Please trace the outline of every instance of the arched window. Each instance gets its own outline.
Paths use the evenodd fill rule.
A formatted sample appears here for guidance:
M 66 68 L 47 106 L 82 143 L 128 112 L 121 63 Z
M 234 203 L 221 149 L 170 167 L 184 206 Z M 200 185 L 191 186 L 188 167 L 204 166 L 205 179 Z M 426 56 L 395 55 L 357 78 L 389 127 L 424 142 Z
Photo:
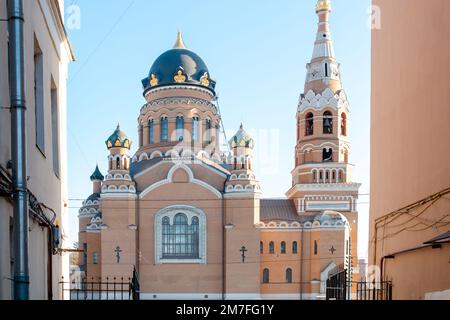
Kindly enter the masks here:
M 183 141 L 184 137 L 184 117 L 182 116 L 177 116 L 176 121 L 176 140 L 179 141 Z
M 318 243 L 316 239 L 314 242 L 314 255 L 317 255 L 318 253 Z
M 339 178 L 339 182 L 342 183 L 344 179 L 343 178 L 343 172 L 341 171 L 340 170 L 338 174 Z
M 317 180 L 317 171 L 314 170 L 313 173 L 313 182 L 316 182 Z
M 212 129 L 211 120 L 209 119 L 206 120 L 205 128 L 206 132 L 205 133 L 205 140 L 206 144 L 210 144 L 212 142 L 211 135 L 211 127 Z
M 281 254 L 286 254 L 286 242 L 282 241 L 284 242 L 281 242 L 281 245 L 280 250 Z
M 263 271 L 263 282 L 264 284 L 268 284 L 270 281 L 270 276 L 269 269 L 265 268 Z
M 306 116 L 306 120 L 305 125 L 306 127 L 305 132 L 305 136 L 310 136 L 314 134 L 314 116 L 312 113 L 308 113 Z
M 323 133 L 326 134 L 332 134 L 333 132 L 333 117 L 331 112 L 327 111 L 326 111 L 323 116 Z
M 336 172 L 337 171 L 333 170 L 332 175 L 332 182 L 336 182 Z
M 199 117 L 193 117 L 192 120 L 192 137 L 193 141 L 198 141 L 199 135 Z
M 274 242 L 270 242 L 269 245 L 269 252 L 270 254 L 274 254 L 275 253 Z
M 121 160 L 122 159 L 118 158 L 116 160 L 116 170 L 120 170 L 121 168 Z
M 292 283 L 292 269 L 290 268 L 289 267 L 286 271 L 286 283 Z
M 342 113 L 341 118 L 341 133 L 343 136 L 347 136 L 347 117 L 345 113 Z
M 152 118 L 151 121 L 150 119 L 148 123 L 149 137 L 149 144 L 154 144 L 155 140 L 154 142 L 154 121 Z
M 180 213 L 174 217 L 173 225 L 170 225 L 170 220 L 168 217 L 164 217 L 162 221 L 162 259 L 199 259 L 199 220 L 197 217 L 193 217 L 189 225 L 187 215 Z
M 333 160 L 333 150 L 332 148 L 326 149 L 328 148 L 324 148 L 323 151 L 323 162 L 332 162 Z
M 168 142 L 168 118 L 166 117 L 162 117 L 161 120 L 161 142 Z
M 298 254 L 298 244 L 295 240 L 292 244 L 292 253 L 294 254 Z
M 260 254 L 263 254 L 264 252 L 264 245 L 262 241 L 260 243 Z
M 323 182 L 323 172 L 324 171 L 320 170 L 319 175 L 319 182 Z

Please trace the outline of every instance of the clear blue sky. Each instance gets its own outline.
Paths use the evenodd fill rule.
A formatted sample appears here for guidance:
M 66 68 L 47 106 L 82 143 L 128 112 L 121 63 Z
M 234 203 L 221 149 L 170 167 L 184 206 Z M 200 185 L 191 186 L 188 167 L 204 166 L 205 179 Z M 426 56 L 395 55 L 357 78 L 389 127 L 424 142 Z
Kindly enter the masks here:
M 265 197 L 282 197 L 292 184 L 290 172 L 294 167 L 294 149 L 296 133 L 295 115 L 299 96 L 303 91 L 305 76 L 305 64 L 310 61 L 317 27 L 316 0 L 288 0 L 272 1 L 258 0 L 196 1 L 116 0 L 66 0 L 66 7 L 75 4 L 81 9 L 81 28 L 67 30 L 78 60 L 70 66 L 68 91 L 69 199 L 84 199 L 92 193 L 92 186 L 89 177 L 97 163 L 105 175 L 108 154 L 104 142 L 119 122 L 133 141 L 137 142 L 137 119 L 140 109 L 145 102 L 142 96 L 141 79 L 146 77 L 153 62 L 159 55 L 173 46 L 178 28 L 182 30 L 186 45 L 202 57 L 208 66 L 211 76 L 216 80 L 224 125 L 228 134 L 234 132 L 242 121 L 257 139 L 256 162 L 256 174 L 261 183 Z M 332 0 L 331 26 L 337 58 L 341 64 L 343 83 L 351 104 L 350 132 L 352 143 L 351 162 L 355 164 L 354 180 L 363 183 L 361 194 L 369 194 L 370 66 L 370 30 L 367 26 L 369 0 Z M 360 196 L 360 256 L 367 257 L 368 196 Z M 82 201 L 70 201 L 70 240 L 77 241 L 77 211 Z M 268 134 L 276 138 L 267 139 Z

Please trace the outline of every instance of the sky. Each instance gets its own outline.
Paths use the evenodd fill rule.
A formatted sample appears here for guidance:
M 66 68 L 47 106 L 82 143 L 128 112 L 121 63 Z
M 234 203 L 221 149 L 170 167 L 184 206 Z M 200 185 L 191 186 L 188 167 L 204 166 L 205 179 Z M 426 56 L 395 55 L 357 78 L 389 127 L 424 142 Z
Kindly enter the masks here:
M 104 142 L 115 129 L 118 123 L 135 143 L 131 153 L 135 153 L 138 140 L 137 119 L 144 102 L 141 80 L 147 76 L 151 66 L 158 56 L 173 46 L 178 29 L 182 31 L 186 46 L 201 56 L 208 66 L 211 77 L 217 81 L 217 91 L 226 135 L 229 139 L 242 122 L 256 140 L 255 159 L 255 172 L 266 198 L 282 198 L 291 186 L 291 171 L 294 167 L 294 151 L 296 136 L 296 114 L 299 96 L 303 91 L 306 73 L 305 65 L 310 61 L 317 29 L 316 0 L 229 0 L 225 1 L 185 0 L 158 1 L 152 0 L 65 0 L 68 34 L 77 59 L 69 68 L 68 90 L 69 214 L 69 243 L 77 242 L 79 199 L 84 199 L 92 193 L 92 184 L 89 179 L 97 164 L 105 175 L 108 152 Z M 358 206 L 360 216 L 358 253 L 360 258 L 367 257 L 370 168 L 370 29 L 367 25 L 370 0 L 332 0 L 333 12 L 330 18 L 331 30 L 337 58 L 341 65 L 342 81 L 350 102 L 349 134 L 352 144 L 351 163 L 355 164 L 353 180 L 362 184 Z

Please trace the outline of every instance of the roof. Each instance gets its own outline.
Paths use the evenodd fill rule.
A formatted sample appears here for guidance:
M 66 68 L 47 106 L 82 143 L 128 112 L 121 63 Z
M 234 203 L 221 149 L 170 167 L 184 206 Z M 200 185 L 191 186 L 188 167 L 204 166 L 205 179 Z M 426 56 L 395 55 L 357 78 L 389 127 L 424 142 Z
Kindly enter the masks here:
M 91 175 L 90 180 L 93 181 L 103 181 L 104 179 L 104 177 L 100 171 L 98 167 L 98 165 L 97 165 L 95 170 L 93 174 Z
M 424 243 L 425 244 L 434 244 L 450 242 L 450 230 L 446 232 Z
M 231 139 L 229 142 L 229 144 L 231 148 L 243 147 L 253 149 L 255 144 L 254 140 L 249 133 L 245 131 L 245 130 L 242 123 L 240 126 L 240 128 L 237 132 Z
M 216 84 L 210 77 L 209 71 L 205 63 L 200 56 L 191 50 L 186 48 L 183 41 L 181 33 L 179 32 L 175 46 L 162 54 L 157 58 L 150 69 L 149 76 L 142 81 L 144 88 L 144 95 L 149 89 L 162 86 L 175 85 L 194 85 L 206 88 L 213 92 Z
M 120 128 L 120 124 L 119 126 L 118 124 L 116 129 L 113 133 L 108 139 L 105 143 L 106 143 L 108 149 L 115 148 L 113 147 L 125 148 L 130 149 L 131 147 L 132 142 L 131 141 L 128 137 L 125 132 L 123 132 Z
M 288 199 L 260 199 L 260 221 L 301 221 L 302 219 L 297 213 L 297 211 L 293 201 Z

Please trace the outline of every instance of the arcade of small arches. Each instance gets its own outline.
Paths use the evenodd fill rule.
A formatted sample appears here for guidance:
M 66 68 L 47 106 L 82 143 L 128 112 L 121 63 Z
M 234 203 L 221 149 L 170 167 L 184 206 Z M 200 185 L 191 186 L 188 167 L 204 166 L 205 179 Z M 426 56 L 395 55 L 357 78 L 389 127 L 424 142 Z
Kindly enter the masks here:
M 345 181 L 345 170 L 343 169 L 328 169 L 322 168 L 324 169 L 314 169 L 311 171 L 312 177 L 313 182 L 318 183 L 344 183 Z
M 116 154 L 118 155 L 109 155 L 108 158 L 108 164 L 109 170 L 129 170 L 130 164 L 130 157 L 127 155 L 122 155 Z
M 339 220 L 334 222 L 330 220 L 331 221 L 327 221 L 321 222 L 317 220 L 313 222 L 309 221 L 301 223 L 297 221 L 291 222 L 283 221 L 261 222 L 259 224 L 259 228 L 262 229 L 287 230 L 285 231 L 292 230 L 304 230 L 322 228 L 339 228 L 348 227 L 348 222 L 344 220 Z
M 198 158 L 203 160 L 207 159 L 211 160 L 215 162 L 219 162 L 224 160 L 222 156 L 218 153 L 214 152 L 209 153 L 204 150 L 198 151 L 200 152 L 195 153 L 190 149 L 172 149 L 165 152 L 159 150 L 155 150 L 150 153 L 144 152 L 136 155 L 131 159 L 132 163 L 150 160 L 158 158 L 179 159 L 187 159 Z
M 102 188 L 102 193 L 136 193 L 136 189 L 134 186 L 130 185 L 131 186 L 125 185 L 118 185 L 120 186 L 115 185 L 111 185 L 107 186 L 108 185 L 103 185 Z

